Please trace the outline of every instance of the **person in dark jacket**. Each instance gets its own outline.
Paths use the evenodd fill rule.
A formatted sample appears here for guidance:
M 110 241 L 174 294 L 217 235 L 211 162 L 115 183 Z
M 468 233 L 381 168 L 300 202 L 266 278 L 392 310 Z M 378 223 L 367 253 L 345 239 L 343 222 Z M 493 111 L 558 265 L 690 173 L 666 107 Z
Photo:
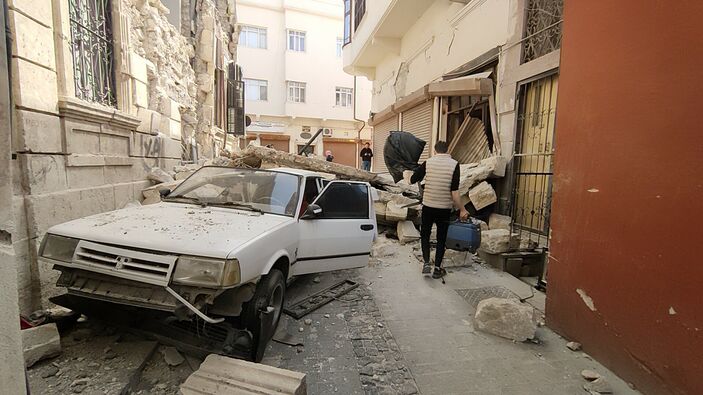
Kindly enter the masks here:
M 326 150 L 326 161 L 331 162 L 333 162 L 334 158 L 333 154 L 332 156 L 332 151 L 328 150 L 327 152 Z
M 368 142 L 367 141 L 364 145 L 364 148 L 360 151 L 361 163 L 361 169 L 366 171 L 370 171 L 371 169 L 371 162 L 373 155 L 373 153 Z
M 460 212 L 459 217 L 465 221 L 470 215 L 462 204 L 458 191 L 460 175 L 459 164 L 447 153 L 448 149 L 447 143 L 439 140 L 434 147 L 436 154 L 425 162 L 415 170 L 410 178 L 411 184 L 425 180 L 422 206 L 421 243 L 424 263 L 422 271 L 423 274 L 430 274 L 432 270 L 430 263 L 430 238 L 432 226 L 437 224 L 437 244 L 435 256 L 435 266 L 432 278 L 441 278 L 447 273 L 441 266 L 445 250 L 450 215 L 453 207 L 459 208 Z

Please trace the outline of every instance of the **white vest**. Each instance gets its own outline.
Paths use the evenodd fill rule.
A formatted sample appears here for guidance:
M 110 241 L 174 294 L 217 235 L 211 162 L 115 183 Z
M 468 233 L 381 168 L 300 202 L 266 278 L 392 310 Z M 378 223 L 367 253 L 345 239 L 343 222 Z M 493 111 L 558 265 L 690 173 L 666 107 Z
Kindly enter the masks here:
M 425 186 L 423 196 L 423 205 L 434 208 L 443 209 L 449 209 L 453 208 L 453 202 L 451 192 L 451 185 L 454 172 L 458 162 L 451 158 L 450 154 L 437 154 L 426 161 Z

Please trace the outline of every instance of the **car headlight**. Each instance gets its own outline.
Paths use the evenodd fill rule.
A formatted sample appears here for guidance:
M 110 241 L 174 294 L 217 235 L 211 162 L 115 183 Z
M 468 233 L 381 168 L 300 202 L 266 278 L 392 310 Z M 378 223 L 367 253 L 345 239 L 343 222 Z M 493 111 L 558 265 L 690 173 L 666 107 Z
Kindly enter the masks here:
M 79 241 L 79 239 L 72 238 L 51 234 L 46 234 L 42 244 L 40 254 L 42 257 L 65 262 L 69 263 L 71 262 L 76 248 Z
M 173 276 L 173 282 L 182 285 L 213 287 L 227 287 L 235 285 L 240 282 L 240 269 L 238 260 L 234 259 L 224 260 L 208 258 L 188 256 L 179 256 Z

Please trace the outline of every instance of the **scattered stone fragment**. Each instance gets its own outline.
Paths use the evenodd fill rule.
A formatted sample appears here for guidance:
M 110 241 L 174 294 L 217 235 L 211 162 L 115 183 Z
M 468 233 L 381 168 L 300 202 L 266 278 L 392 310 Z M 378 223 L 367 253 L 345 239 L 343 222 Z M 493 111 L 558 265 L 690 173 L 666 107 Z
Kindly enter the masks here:
M 321 281 L 319 276 L 317 276 L 313 278 L 313 282 L 316 283 L 320 283 L 320 281 Z
M 325 314 L 324 317 L 326 318 L 330 318 L 330 314 Z
M 183 363 L 185 360 L 178 350 L 174 347 L 163 347 L 160 351 L 164 357 L 164 361 L 170 366 L 177 366 Z
M 384 327 L 383 323 L 379 323 L 381 322 L 377 323 L 377 324 L 379 328 L 383 328 Z
M 415 241 L 420 239 L 420 233 L 416 228 L 413 222 L 409 221 L 401 221 L 397 223 L 397 233 L 400 244 L 404 245 L 404 244 Z
M 117 355 L 112 348 L 108 346 L 104 350 L 104 359 L 108 360 L 113 359 L 117 357 Z
M 299 327 L 299 332 L 303 332 L 304 330 L 304 328 L 303 327 Z
M 581 371 L 581 374 L 583 378 L 589 381 L 593 381 L 598 379 L 602 377 L 599 373 L 595 372 L 596 371 L 586 369 Z
M 572 351 L 580 351 L 582 347 L 582 346 L 580 343 L 571 341 L 573 342 L 567 342 L 566 347 L 568 348 Z
M 344 314 L 340 313 L 339 312 L 336 316 L 336 318 L 340 319 L 344 319 L 345 318 Z
M 59 368 L 55 367 L 57 366 L 50 365 L 42 372 L 41 376 L 42 378 L 46 378 L 51 377 L 57 375 L 58 372 L 59 374 Z
M 59 355 L 61 352 L 60 336 L 57 327 L 55 323 L 51 323 L 36 327 L 22 330 L 22 337 L 23 351 L 26 367 L 29 367 L 41 360 Z
M 478 304 L 474 319 L 475 323 L 477 329 L 516 341 L 523 341 L 534 338 L 536 330 L 536 324 L 533 319 L 534 313 L 534 309 L 530 306 L 513 299 L 495 298 L 496 297 L 483 300 Z
M 154 181 L 157 183 L 164 183 L 171 182 L 175 181 L 173 177 L 162 169 L 158 167 L 152 167 L 147 176 L 147 179 Z
M 609 394 L 613 393 L 612 388 L 605 378 L 600 377 L 592 381 L 584 384 L 583 388 L 587 391 L 598 394 Z
M 305 319 L 304 322 L 305 325 L 310 325 L 312 324 L 312 320 L 310 319 Z
M 90 380 L 91 379 L 85 378 L 82 378 L 74 380 L 69 386 L 71 387 L 87 385 Z

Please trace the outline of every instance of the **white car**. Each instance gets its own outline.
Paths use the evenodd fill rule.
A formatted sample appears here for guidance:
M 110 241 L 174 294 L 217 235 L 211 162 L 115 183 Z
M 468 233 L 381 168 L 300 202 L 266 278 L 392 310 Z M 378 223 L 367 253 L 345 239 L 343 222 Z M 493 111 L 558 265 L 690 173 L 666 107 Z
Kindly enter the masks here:
M 266 344 L 277 326 L 283 306 L 288 280 L 297 275 L 366 266 L 377 229 L 373 204 L 373 190 L 367 183 L 350 181 L 328 181 L 316 173 L 284 168 L 265 170 L 206 166 L 197 171 L 172 191 L 162 191 L 163 199 L 161 203 L 103 213 L 53 226 L 44 237 L 40 251 L 40 260 L 62 272 L 56 286 L 65 287 L 70 296 L 173 313 L 181 320 L 191 320 L 196 317 L 213 324 L 226 320 L 247 331 L 264 334 L 252 341 Z

